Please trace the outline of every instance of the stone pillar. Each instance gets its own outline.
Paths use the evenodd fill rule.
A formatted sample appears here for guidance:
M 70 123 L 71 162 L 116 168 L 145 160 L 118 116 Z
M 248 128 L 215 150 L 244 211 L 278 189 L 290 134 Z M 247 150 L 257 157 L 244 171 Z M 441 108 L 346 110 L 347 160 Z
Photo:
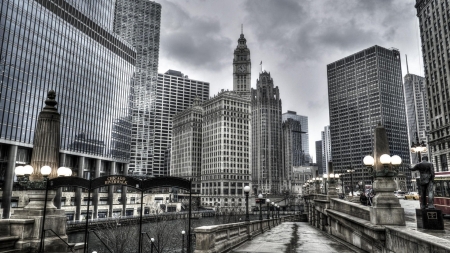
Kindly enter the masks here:
M 2 195 L 2 206 L 1 206 L 3 210 L 2 218 L 5 219 L 9 219 L 11 214 L 11 199 L 14 180 L 14 172 L 18 147 L 17 145 L 11 145 L 10 147 L 9 145 L 8 160 L 7 165 L 3 190 Z
M 373 188 L 376 194 L 373 200 L 373 205 L 370 209 L 370 215 L 371 223 L 375 225 L 405 225 L 404 209 L 401 206 L 398 198 L 393 194 L 396 189 L 396 184 L 393 178 L 396 174 L 390 165 L 386 167 L 382 165 L 379 158 L 384 154 L 390 154 L 389 145 L 385 128 L 379 124 L 375 129 L 374 152 L 374 168 L 375 180 L 373 184 Z
M 75 197 L 75 202 L 76 208 L 75 219 L 77 220 L 81 220 L 81 204 L 82 188 L 78 187 L 76 188 Z M 85 157 L 79 157 L 78 164 L 78 177 L 84 178 L 83 177 L 83 172 L 85 161 Z
M 93 192 L 93 219 L 97 219 L 98 217 L 98 211 L 99 193 L 99 189 L 95 189 Z M 101 160 L 102 159 L 96 159 L 96 163 L 94 175 L 94 178 L 96 178 L 100 177 Z
M 126 186 L 122 186 L 121 198 L 122 200 L 122 216 L 126 216 L 126 202 L 127 188 Z M 124 164 L 124 171 L 123 175 L 127 176 L 128 174 L 128 164 Z
M 329 173 L 328 174 L 328 189 L 327 193 L 328 197 L 327 196 L 328 200 L 332 198 L 338 198 L 338 193 L 336 188 L 337 186 L 337 182 L 336 178 L 330 178 L 330 174 L 334 174 L 334 170 L 332 166 L 332 161 L 328 162 Z
M 41 167 L 46 166 L 51 166 L 51 172 L 49 176 L 49 179 L 57 177 L 57 171 L 59 163 L 60 135 L 60 115 L 58 112 L 56 107 L 57 103 L 55 100 L 56 95 L 55 91 L 52 90 L 48 92 L 47 98 L 45 101 L 45 106 L 39 114 L 36 127 L 34 134 L 33 149 L 31 160 L 31 165 L 35 171 L 30 176 L 30 181 L 42 181 L 43 177 L 40 171 Z
M 113 213 L 113 201 L 115 186 L 111 185 L 112 186 L 108 186 L 108 204 L 109 206 L 108 217 L 112 217 Z M 110 162 L 110 175 L 114 175 L 117 174 L 116 171 L 116 162 L 112 161 L 114 162 Z

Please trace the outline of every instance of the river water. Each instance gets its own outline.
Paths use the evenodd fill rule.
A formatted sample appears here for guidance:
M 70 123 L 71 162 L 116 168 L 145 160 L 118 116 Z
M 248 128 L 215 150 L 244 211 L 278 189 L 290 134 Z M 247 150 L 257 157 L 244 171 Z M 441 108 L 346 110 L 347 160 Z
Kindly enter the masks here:
M 144 253 L 156 252 L 163 253 L 176 253 L 181 252 L 183 241 L 182 231 L 185 230 L 184 241 L 184 252 L 186 252 L 188 227 L 188 219 L 180 219 L 176 220 L 163 220 L 156 222 L 142 224 L 142 232 L 145 232 L 142 242 Z M 111 252 L 101 242 L 97 237 L 97 234 L 113 253 L 134 253 L 138 252 L 139 246 L 139 225 L 134 225 L 122 226 L 119 224 L 114 224 L 106 228 L 98 229 L 92 228 L 95 232 L 90 232 L 88 242 L 88 253 L 95 251 L 98 253 L 104 253 Z M 205 226 L 232 223 L 245 220 L 245 215 L 236 215 L 234 216 L 223 216 L 207 217 L 191 220 L 191 228 Z M 69 243 L 84 242 L 84 231 L 68 234 Z M 151 252 L 150 245 L 150 238 L 155 238 L 155 248 Z M 250 215 L 250 220 L 255 220 L 260 217 L 257 215 Z M 195 238 L 191 239 L 194 243 Z

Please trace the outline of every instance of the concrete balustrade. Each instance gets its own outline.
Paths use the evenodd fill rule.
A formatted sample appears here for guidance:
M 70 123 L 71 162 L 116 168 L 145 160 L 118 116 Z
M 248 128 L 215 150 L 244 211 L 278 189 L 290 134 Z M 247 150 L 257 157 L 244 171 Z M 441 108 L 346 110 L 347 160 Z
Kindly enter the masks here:
M 292 215 L 290 216 L 286 216 L 274 219 L 258 220 L 251 221 L 247 223 L 243 222 L 210 226 L 205 226 L 199 227 L 194 230 L 196 237 L 196 244 L 195 253 L 217 253 L 229 251 L 234 248 L 277 225 L 281 224 L 283 222 L 296 220 L 299 216 Z

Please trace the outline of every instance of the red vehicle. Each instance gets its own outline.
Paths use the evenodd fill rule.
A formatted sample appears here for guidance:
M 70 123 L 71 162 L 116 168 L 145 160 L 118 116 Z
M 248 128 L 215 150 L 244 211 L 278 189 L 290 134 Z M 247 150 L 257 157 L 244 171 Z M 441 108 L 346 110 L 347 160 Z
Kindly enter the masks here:
M 442 210 L 442 213 L 445 214 L 450 215 L 450 172 L 446 171 L 447 172 L 435 172 L 434 187 L 434 204 L 436 208 Z

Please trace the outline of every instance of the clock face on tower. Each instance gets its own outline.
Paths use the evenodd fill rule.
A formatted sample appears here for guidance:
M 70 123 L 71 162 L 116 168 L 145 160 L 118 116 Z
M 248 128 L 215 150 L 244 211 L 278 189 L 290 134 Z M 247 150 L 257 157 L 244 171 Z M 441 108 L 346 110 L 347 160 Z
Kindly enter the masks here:
M 241 73 L 245 72 L 246 70 L 246 66 L 244 65 L 240 65 L 237 67 L 237 71 Z

